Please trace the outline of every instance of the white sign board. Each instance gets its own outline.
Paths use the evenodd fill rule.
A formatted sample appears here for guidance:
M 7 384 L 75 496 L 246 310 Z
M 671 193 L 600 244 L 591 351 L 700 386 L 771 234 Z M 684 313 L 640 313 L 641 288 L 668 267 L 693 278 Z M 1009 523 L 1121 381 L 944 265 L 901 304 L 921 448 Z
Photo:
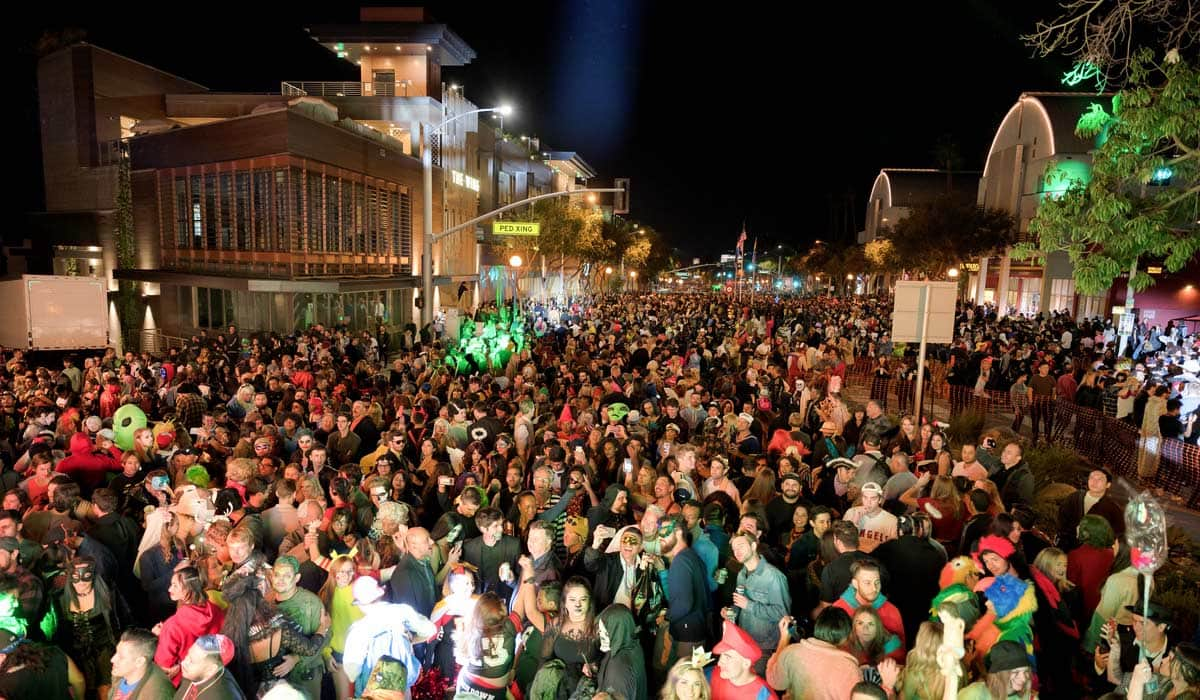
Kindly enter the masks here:
M 892 330 L 892 340 L 896 342 L 920 342 L 923 326 L 927 328 L 926 343 L 948 343 L 953 340 L 955 311 L 958 284 L 953 282 L 900 281 L 896 283 Z M 928 313 L 928 326 L 924 326 L 924 317 Z

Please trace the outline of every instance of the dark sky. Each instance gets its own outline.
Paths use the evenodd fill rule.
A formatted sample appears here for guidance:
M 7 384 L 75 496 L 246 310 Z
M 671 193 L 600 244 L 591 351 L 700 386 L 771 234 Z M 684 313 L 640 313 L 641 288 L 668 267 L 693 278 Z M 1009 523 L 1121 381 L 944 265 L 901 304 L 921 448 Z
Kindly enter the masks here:
M 694 10 L 699 4 L 622 0 L 566 0 L 513 3 L 431 2 L 426 5 L 478 52 L 474 65 L 445 71 L 444 79 L 465 83 L 467 97 L 482 107 L 511 101 L 518 113 L 505 124 L 507 131 L 541 136 L 543 147 L 577 151 L 604 175 L 632 177 L 633 218 L 656 227 L 686 255 L 712 256 L 732 247 L 743 221 L 762 248 L 779 243 L 802 245 L 815 238 L 847 240 L 861 226 L 868 190 L 880 167 L 933 167 L 933 148 L 940 138 L 951 138 L 961 151 L 964 169 L 981 169 L 996 126 L 1022 90 L 1056 90 L 1064 62 L 1035 59 L 1017 36 L 1055 11 L 1049 0 L 1016 3 L 970 0 L 918 3 L 727 3 L 724 10 Z M 355 80 L 357 68 L 335 58 L 306 36 L 305 25 L 357 21 L 357 5 L 319 6 L 212 2 L 198 5 L 124 3 L 119 13 L 110 6 L 50 3 L 21 20 L 17 79 L 26 81 L 24 153 L 28 167 L 22 201 L 41 203 L 40 170 L 34 45 L 43 31 L 82 26 L 91 42 L 220 91 L 278 92 L 280 80 Z M 169 17 L 187 6 L 193 14 Z

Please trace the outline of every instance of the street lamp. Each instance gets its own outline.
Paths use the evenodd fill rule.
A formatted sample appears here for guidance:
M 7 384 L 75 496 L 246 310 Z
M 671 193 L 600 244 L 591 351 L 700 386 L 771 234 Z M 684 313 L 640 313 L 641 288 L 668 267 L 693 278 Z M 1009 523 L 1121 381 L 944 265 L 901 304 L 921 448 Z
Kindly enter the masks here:
M 523 260 L 519 255 L 515 254 L 509 258 L 509 264 L 513 269 L 513 279 L 514 283 L 513 296 L 513 310 L 514 318 L 517 314 L 519 294 L 519 273 Z
M 606 275 L 611 275 L 613 272 L 613 268 L 610 266 L 606 266 L 604 271 Z
M 433 304 L 432 300 L 433 282 L 433 250 L 432 161 L 429 140 L 432 135 L 440 133 L 442 129 L 455 120 L 475 114 L 492 112 L 506 117 L 512 113 L 512 108 L 509 104 L 496 107 L 477 109 L 449 117 L 432 129 L 422 129 L 421 144 L 423 176 L 423 256 L 421 264 L 422 272 L 422 295 L 423 303 L 421 311 L 422 326 L 429 324 L 432 320 Z
M 952 267 L 948 269 L 947 274 L 951 279 L 955 279 L 959 276 L 959 271 L 956 267 Z

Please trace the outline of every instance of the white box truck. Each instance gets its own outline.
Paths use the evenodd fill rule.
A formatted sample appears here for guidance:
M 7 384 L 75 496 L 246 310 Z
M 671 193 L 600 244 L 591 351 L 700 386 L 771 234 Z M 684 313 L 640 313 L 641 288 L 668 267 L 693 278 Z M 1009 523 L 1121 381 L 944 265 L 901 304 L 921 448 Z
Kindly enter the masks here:
M 98 349 L 109 346 L 109 331 L 106 281 L 98 278 L 74 276 L 24 275 L 18 279 L 0 281 L 0 347 L 32 351 L 45 350 Z

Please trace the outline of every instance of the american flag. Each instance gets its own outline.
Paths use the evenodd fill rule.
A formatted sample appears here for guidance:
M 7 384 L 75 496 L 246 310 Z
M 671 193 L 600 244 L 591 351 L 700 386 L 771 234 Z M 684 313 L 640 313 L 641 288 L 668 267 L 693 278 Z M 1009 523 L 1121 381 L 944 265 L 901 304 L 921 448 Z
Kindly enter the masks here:
M 747 234 L 744 225 L 736 244 L 736 248 L 739 255 L 743 254 L 744 250 L 744 243 L 747 238 Z

